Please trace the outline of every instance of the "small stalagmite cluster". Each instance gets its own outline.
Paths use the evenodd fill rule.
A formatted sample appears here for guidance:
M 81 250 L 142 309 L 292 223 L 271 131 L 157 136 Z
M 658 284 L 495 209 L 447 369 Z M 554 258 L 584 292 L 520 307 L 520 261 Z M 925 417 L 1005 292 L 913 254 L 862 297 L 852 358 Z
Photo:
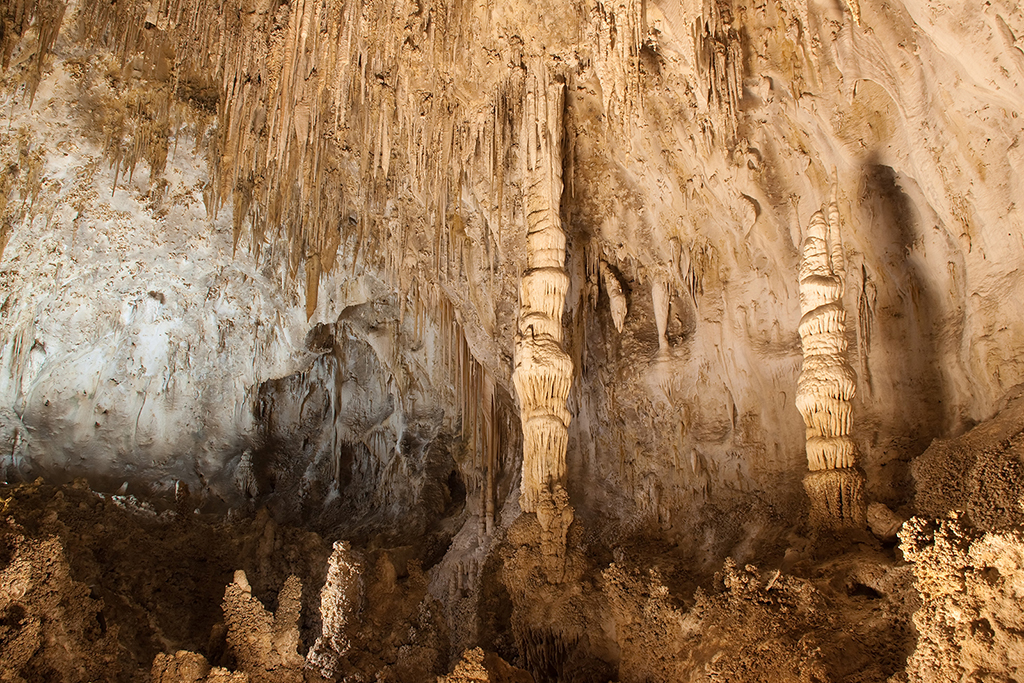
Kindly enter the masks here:
M 296 670 L 303 666 L 304 658 L 298 653 L 302 584 L 296 576 L 290 576 L 279 593 L 277 612 L 270 613 L 253 594 L 244 570 L 237 570 L 234 576 L 234 581 L 226 586 L 223 605 L 228 644 L 236 658 L 239 669 L 248 674 L 251 682 L 280 683 L 299 680 Z
M 807 428 L 806 450 L 810 472 L 805 478 L 804 485 L 810 499 L 812 524 L 825 528 L 865 527 L 864 476 L 857 467 L 857 448 L 850 436 L 852 420 L 852 401 L 856 388 L 856 376 L 847 358 L 846 317 L 842 302 L 846 273 L 837 203 L 834 195 L 825 213 L 818 210 L 811 218 L 803 244 L 800 271 L 801 318 L 799 328 L 804 357 L 795 401 Z
M 573 364 L 563 347 L 562 313 L 570 278 L 565 269 L 566 236 L 561 226 L 560 201 L 562 192 L 561 121 L 564 99 L 564 83 L 549 81 L 546 71 L 541 70 L 530 77 L 525 91 L 523 136 L 525 172 L 525 211 L 527 215 L 527 268 L 521 279 L 519 324 L 515 348 L 515 368 L 513 379 L 520 402 L 524 444 L 520 505 L 523 511 L 536 514 L 543 530 L 542 552 L 557 576 L 558 558 L 564 555 L 565 536 L 573 516 L 565 489 L 566 455 L 570 415 L 566 405 L 572 382 Z

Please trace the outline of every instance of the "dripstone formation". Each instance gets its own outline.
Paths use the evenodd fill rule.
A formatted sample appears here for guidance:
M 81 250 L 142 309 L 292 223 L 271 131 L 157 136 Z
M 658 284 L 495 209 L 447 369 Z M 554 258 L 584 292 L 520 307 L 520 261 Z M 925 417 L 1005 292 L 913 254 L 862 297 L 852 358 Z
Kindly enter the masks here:
M 796 403 L 807 427 L 806 453 L 810 472 L 804 479 L 804 485 L 811 502 L 811 521 L 822 528 L 864 527 L 866 523 L 866 505 L 864 495 L 864 476 L 857 466 L 857 446 L 850 436 L 852 423 L 852 400 L 856 391 L 856 376 L 847 358 L 846 314 L 842 301 L 845 288 L 846 270 L 837 202 L 834 196 L 825 211 L 817 211 L 811 218 L 803 244 L 800 271 L 800 291 L 801 317 L 799 329 L 804 358 L 796 395 Z
M 563 348 L 562 314 L 569 285 L 569 276 L 565 269 L 566 237 L 561 225 L 560 208 L 562 191 L 561 120 L 564 103 L 564 83 L 548 82 L 547 72 L 529 76 L 525 92 L 522 136 L 526 186 L 524 200 L 527 223 L 527 268 L 520 283 L 520 309 L 513 380 L 520 403 L 524 445 L 520 505 L 524 512 L 536 514 L 542 530 L 542 551 L 548 571 L 557 577 L 560 558 L 564 555 L 565 536 L 574 516 L 565 487 L 568 428 L 571 417 L 566 405 L 572 382 L 573 364 Z

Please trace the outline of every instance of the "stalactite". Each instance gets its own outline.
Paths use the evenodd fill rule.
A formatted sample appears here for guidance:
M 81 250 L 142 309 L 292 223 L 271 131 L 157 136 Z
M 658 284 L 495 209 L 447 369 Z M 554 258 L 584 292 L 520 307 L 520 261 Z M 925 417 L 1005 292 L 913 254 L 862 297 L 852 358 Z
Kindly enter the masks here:
M 608 297 L 612 319 L 617 331 L 621 333 L 628 310 L 627 300 L 618 277 L 611 269 L 605 261 L 601 260 L 599 265 L 601 281 L 603 282 Z
M 857 332 L 857 346 L 860 363 L 860 373 L 869 397 L 872 392 L 873 388 L 869 359 L 871 354 L 872 332 L 877 300 L 877 289 L 869 274 L 866 266 L 862 265 L 860 271 L 860 285 L 858 293 Z
M 35 31 L 34 53 L 30 57 L 30 64 L 21 77 L 32 102 L 41 79 L 45 59 L 56 40 L 66 11 L 66 4 L 61 0 L 10 0 L 0 10 L 0 54 L 3 71 L 7 70 L 11 62 L 12 54 L 23 38 L 33 27 Z
M 850 436 L 852 424 L 852 401 L 856 388 L 856 379 L 847 357 L 845 313 L 842 303 L 846 274 L 837 203 L 834 196 L 825 213 L 817 211 L 811 219 L 803 245 L 800 272 L 801 319 L 799 328 L 804 354 L 804 361 L 798 384 L 796 403 L 807 427 L 806 450 L 810 472 L 803 482 L 811 501 L 811 519 L 816 526 L 833 528 L 854 527 L 863 528 L 866 522 L 863 475 L 857 467 L 857 449 Z
M 529 76 L 525 93 L 522 142 L 525 184 L 524 202 L 527 219 L 527 269 L 521 278 L 519 328 L 516 340 L 513 380 L 519 398 L 524 438 L 524 447 L 520 505 L 525 513 L 536 513 L 542 529 L 542 553 L 549 580 L 559 581 L 564 568 L 565 536 L 574 516 L 565 489 L 565 461 L 570 417 L 566 404 L 572 384 L 573 363 L 564 350 L 561 318 L 569 283 L 565 267 L 565 235 L 561 223 L 562 167 L 561 144 L 564 84 L 549 81 L 547 71 L 542 67 Z
M 383 209 L 398 164 L 440 231 L 434 256 L 439 272 L 448 268 L 456 244 L 443 238 L 460 181 L 482 171 L 496 189 L 499 233 L 510 135 L 506 129 L 515 114 L 517 76 L 499 83 L 480 112 L 463 111 L 450 78 L 441 78 L 469 53 L 460 47 L 471 37 L 462 25 L 470 16 L 456 7 L 428 8 L 410 20 L 388 3 L 345 0 L 275 4 L 254 8 L 239 0 L 169 0 L 156 4 L 131 0 L 84 4 L 78 13 L 82 33 L 120 58 L 125 86 L 139 97 L 107 133 L 107 156 L 117 173 L 131 174 L 140 159 L 148 161 L 158 173 L 167 154 L 168 140 L 184 118 L 206 118 L 193 128 L 214 131 L 208 138 L 212 181 L 205 198 L 213 215 L 226 203 L 233 205 L 236 243 L 247 231 L 257 257 L 264 242 L 280 234 L 291 242 L 290 271 L 294 274 L 306 259 L 307 313 L 315 311 L 319 277 L 331 271 L 351 215 L 359 215 L 352 266 L 362 250 L 367 218 Z M 59 0 L 18 0 L 1 10 L 0 41 L 5 69 L 24 36 L 35 35 L 33 64 L 26 72 L 32 90 L 62 23 L 65 4 Z M 381 258 L 395 272 L 408 242 L 403 220 Z M 477 139 L 490 139 L 493 149 L 479 163 L 473 151 Z M 420 58 L 412 70 L 402 56 L 413 43 Z M 97 114 L 109 119 L 117 107 L 104 105 Z M 358 170 L 346 163 L 356 149 Z
M 669 346 L 667 335 L 667 330 L 670 301 L 668 280 L 662 275 L 656 275 L 651 281 L 652 300 L 658 334 L 659 352 L 668 352 Z
M 714 0 L 706 4 L 705 14 L 698 18 L 694 27 L 694 40 L 698 73 L 702 79 L 708 104 L 716 107 L 721 115 L 727 137 L 731 139 L 736 135 L 737 118 L 739 113 L 739 104 L 743 89 L 743 52 L 739 33 L 733 25 L 732 3 L 727 0 Z
M 469 494 L 475 495 L 479 508 L 480 533 L 485 536 L 494 532 L 496 501 L 495 479 L 499 465 L 499 456 L 506 430 L 500 416 L 500 406 L 495 378 L 474 356 L 455 313 L 455 307 L 444 294 L 432 288 L 430 308 L 436 312 L 436 322 L 441 333 L 439 354 L 446 381 L 453 391 L 452 398 L 461 419 L 460 435 L 472 469 L 464 473 Z
M 394 280 L 405 258 L 411 222 L 400 207 L 384 240 L 378 221 L 393 209 L 388 203 L 399 177 L 423 204 L 412 209 L 436 228 L 432 254 L 439 280 L 451 280 L 461 269 L 460 201 L 465 187 L 490 186 L 492 199 L 484 208 L 484 243 L 493 263 L 499 253 L 503 222 L 513 209 L 506 191 L 524 99 L 522 71 L 512 68 L 469 105 L 449 75 L 473 63 L 471 13 L 463 3 L 429 5 L 409 17 L 389 3 L 332 0 L 254 5 L 243 0 L 116 0 L 83 4 L 76 13 L 81 34 L 121 62 L 117 96 L 95 111 L 105 122 L 107 156 L 117 175 L 131 174 L 141 160 L 158 173 L 166 160 L 170 139 L 186 128 L 205 144 L 212 179 L 203 196 L 211 216 L 225 205 L 233 207 L 235 246 L 246 240 L 256 258 L 270 240 L 286 239 L 289 275 L 297 279 L 304 270 L 307 317 L 315 314 L 321 277 L 333 271 L 340 245 L 350 245 L 348 266 L 378 265 Z M 36 35 L 37 73 L 60 28 L 65 6 L 60 0 L 18 0 L 4 9 L 0 40 L 6 64 L 25 36 Z M 617 43 L 624 59 L 635 66 L 642 26 L 642 3 L 632 0 L 608 15 L 612 33 L 630 38 Z M 637 101 L 639 68 L 629 68 L 631 89 L 616 95 L 626 103 Z M 371 235 L 384 244 L 365 244 Z
M 552 680 L 560 680 L 566 662 L 580 639 L 576 636 L 555 631 L 539 629 L 535 627 L 516 629 L 516 638 L 524 657 L 526 665 L 530 670 Z
M 596 48 L 594 65 L 602 84 L 603 105 L 610 125 L 628 142 L 630 138 L 629 132 L 636 109 L 642 106 L 643 90 L 641 86 L 640 52 L 646 33 L 644 3 L 640 0 L 612 0 L 596 3 L 592 9 L 594 34 L 589 38 Z

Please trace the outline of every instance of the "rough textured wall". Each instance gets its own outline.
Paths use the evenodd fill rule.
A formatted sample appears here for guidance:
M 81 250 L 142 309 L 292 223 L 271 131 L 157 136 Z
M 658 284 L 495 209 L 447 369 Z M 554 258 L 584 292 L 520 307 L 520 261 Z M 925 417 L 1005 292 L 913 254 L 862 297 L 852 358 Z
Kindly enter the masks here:
M 577 137 L 574 224 L 591 236 L 628 283 L 631 309 L 620 337 L 605 321 L 587 339 L 597 379 L 580 383 L 580 399 L 596 416 L 580 437 L 580 470 L 599 472 L 622 483 L 600 491 L 628 491 L 666 526 L 687 496 L 713 499 L 747 490 L 792 491 L 801 456 L 802 430 L 793 402 L 799 364 L 797 288 L 801 229 L 829 195 L 832 165 L 837 166 L 839 210 L 849 274 L 846 285 L 850 356 L 858 380 L 854 438 L 862 452 L 870 497 L 898 502 L 907 479 L 906 462 L 932 439 L 992 413 L 1001 394 L 1021 378 L 1011 350 L 1019 313 L 1011 300 L 1001 309 L 996 291 L 1018 291 L 1019 233 L 1012 203 L 1019 162 L 1013 155 L 1021 125 L 1010 102 L 1019 101 L 1019 51 L 1011 41 L 1021 13 L 1014 5 L 989 6 L 862 3 L 859 27 L 838 3 L 768 3 L 646 4 L 649 38 L 638 54 L 642 103 L 634 109 L 632 135 L 616 135 L 594 122 Z M 670 281 L 669 354 L 657 353 L 657 309 L 663 279 Z M 967 39 L 981 46 L 968 54 L 955 47 Z M 604 95 L 604 81 L 597 75 L 591 92 Z
M 415 423 L 473 444 L 472 456 L 454 455 L 481 511 L 505 499 L 489 481 L 495 451 L 492 410 L 467 414 L 487 376 L 509 398 L 520 278 L 527 265 L 527 196 L 520 131 L 528 80 L 542 68 L 565 87 L 561 211 L 570 281 L 562 323 L 574 376 L 566 481 L 576 513 L 623 530 L 651 525 L 674 537 L 693 533 L 704 511 L 756 507 L 760 512 L 710 543 L 737 544 L 773 518 L 801 515 L 804 433 L 794 402 L 799 367 L 799 250 L 803 228 L 836 184 L 846 257 L 849 358 L 857 375 L 855 440 L 863 458 L 869 498 L 895 504 L 907 501 L 908 462 L 936 436 L 952 434 L 991 414 L 1004 391 L 1023 379 L 1016 352 L 1021 326 L 1018 145 L 1024 15 L 1014 3 L 862 2 L 859 6 L 798 0 L 591 4 L 381 3 L 119 2 L 106 6 L 24 2 L 8 6 L 5 157 L 3 349 L 6 432 L 14 460 L 27 448 L 37 467 L 107 469 L 111 480 L 127 478 L 210 487 L 263 429 L 256 405 L 262 383 L 307 371 L 321 354 L 306 344 L 314 323 L 335 326 L 350 307 L 381 301 L 388 314 L 361 334 L 382 367 L 397 417 L 373 427 L 394 443 Z

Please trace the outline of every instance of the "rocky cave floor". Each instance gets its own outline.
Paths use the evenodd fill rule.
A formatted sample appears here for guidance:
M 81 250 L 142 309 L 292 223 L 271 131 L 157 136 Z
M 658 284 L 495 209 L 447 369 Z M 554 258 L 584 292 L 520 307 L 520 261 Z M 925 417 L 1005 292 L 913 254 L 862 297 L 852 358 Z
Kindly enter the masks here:
M 1020 459 L 1024 406 L 1018 398 L 996 417 L 955 440 L 937 442 L 915 462 L 916 513 L 890 541 L 867 532 L 807 539 L 797 527 L 756 566 L 727 559 L 712 573 L 700 572 L 685 549 L 642 535 L 609 548 L 577 522 L 570 532 L 564 579 L 553 583 L 536 572 L 536 519 L 525 514 L 494 533 L 483 562 L 471 566 L 447 559 L 424 567 L 409 547 L 381 548 L 378 539 L 333 544 L 318 533 L 275 522 L 267 508 L 253 505 L 223 515 L 199 514 L 187 492 L 160 506 L 125 495 L 96 493 L 84 479 L 57 486 L 38 481 L 0 486 L 0 681 L 154 680 L 159 682 L 344 680 L 357 681 L 614 681 L 1014 681 L 1024 663 L 1024 538 L 1021 534 Z
M 292 574 L 303 583 L 299 654 L 306 655 L 320 633 L 319 588 L 325 581 L 331 545 L 318 534 L 276 524 L 264 509 L 243 519 L 224 520 L 198 515 L 183 505 L 158 514 L 152 506 L 128 496 L 97 494 L 81 479 L 72 485 L 52 486 L 39 482 L 0 488 L 4 503 L 2 640 L 5 680 L 139 680 L 150 674 L 159 681 L 200 679 L 169 667 L 161 654 L 185 650 L 203 655 L 210 664 L 232 670 L 239 668 L 221 606 L 236 569 L 244 570 L 253 593 L 272 613 L 279 610 L 278 592 Z M 899 669 L 914 646 L 910 618 L 919 601 L 912 587 L 912 574 L 895 547 L 864 536 L 860 541 L 830 545 L 830 551 L 786 558 L 785 568 L 766 571 L 729 562 L 695 593 L 695 580 L 677 563 L 671 548 L 640 539 L 611 553 L 628 561 L 599 564 L 605 549 L 582 548 L 590 568 L 583 581 L 612 598 L 612 610 L 648 612 L 649 623 L 629 625 L 629 639 L 646 642 L 668 678 L 687 660 L 691 675 L 726 681 L 798 670 L 819 680 L 884 680 Z M 387 550 L 363 550 L 365 598 L 349 636 L 354 640 L 343 675 L 350 680 L 429 681 L 449 670 L 452 654 L 442 605 L 428 595 L 424 570 L 413 560 L 399 567 Z M 612 670 L 609 662 L 577 661 L 566 652 L 534 662 L 538 679 L 605 680 L 636 678 Z M 498 625 L 489 637 L 514 664 L 529 665 L 519 653 L 508 615 L 477 614 L 478 618 Z M 296 666 L 244 671 L 254 680 L 321 680 L 300 658 Z M 675 620 L 694 622 L 675 637 L 667 629 Z

